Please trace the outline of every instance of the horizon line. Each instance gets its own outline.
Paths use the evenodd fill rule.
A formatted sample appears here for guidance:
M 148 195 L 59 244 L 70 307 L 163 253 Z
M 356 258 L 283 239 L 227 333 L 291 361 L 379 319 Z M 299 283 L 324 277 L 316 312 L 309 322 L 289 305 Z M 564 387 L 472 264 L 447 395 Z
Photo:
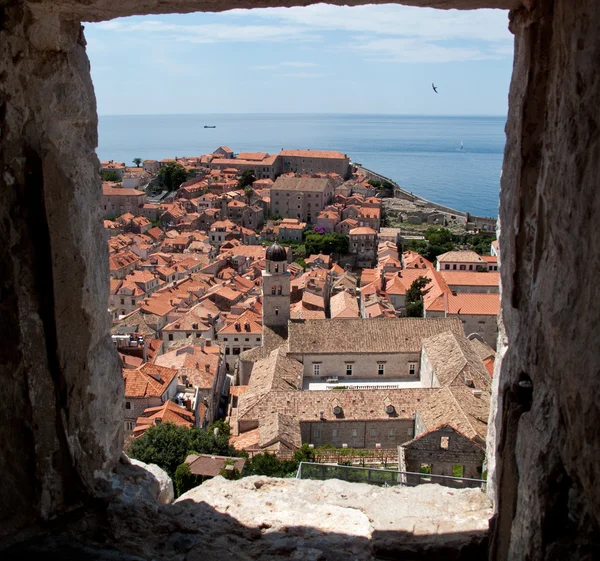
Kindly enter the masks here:
M 220 113 L 123 113 L 98 114 L 98 117 L 127 117 L 132 116 L 149 117 L 162 116 L 160 117 L 181 116 L 191 116 L 196 117 L 201 116 L 236 115 L 243 116 L 254 115 L 258 116 L 263 115 L 323 115 L 352 116 L 388 116 L 411 117 L 425 117 L 448 118 L 456 117 L 481 118 L 507 118 L 506 114 L 434 114 L 416 113 L 412 114 L 408 113 L 370 113 L 326 112 L 248 112 L 244 113 L 238 112 L 234 112 L 228 113 L 222 112 Z

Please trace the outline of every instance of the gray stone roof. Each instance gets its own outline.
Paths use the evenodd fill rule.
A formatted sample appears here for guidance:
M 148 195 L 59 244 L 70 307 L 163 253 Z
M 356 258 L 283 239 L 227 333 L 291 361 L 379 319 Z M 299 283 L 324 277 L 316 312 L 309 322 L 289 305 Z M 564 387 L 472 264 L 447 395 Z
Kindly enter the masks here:
M 248 391 L 240 397 L 239 419 L 259 420 L 260 425 L 268 421 L 275 412 L 294 417 L 300 422 L 323 420 L 377 420 L 412 419 L 419 404 L 438 391 L 438 389 L 417 389 L 343 390 L 319 391 L 272 391 L 263 395 L 261 401 L 255 400 L 253 404 L 248 403 Z M 392 405 L 394 409 L 391 415 L 386 410 L 387 405 Z M 341 414 L 336 415 L 333 409 L 337 406 L 341 408 Z
M 417 413 L 422 421 L 426 431 L 431 431 L 443 425 L 448 425 L 469 438 L 476 439 L 480 442 L 485 442 L 487 430 L 489 411 L 490 395 L 489 391 L 483 391 L 477 397 L 472 388 L 464 386 L 451 386 L 437 391 L 417 407 Z
M 325 178 L 308 178 L 285 176 L 280 176 L 275 182 L 271 188 L 272 191 L 290 191 L 313 192 L 322 192 L 329 186 L 329 179 Z
M 495 358 L 496 354 L 493 348 L 486 343 L 480 335 L 474 333 L 470 335 L 469 334 L 468 338 L 471 345 L 478 356 L 483 360 L 490 358 Z
M 301 437 L 300 425 L 297 419 L 293 417 L 279 413 L 275 413 L 262 419 L 259 428 L 259 447 L 265 448 L 278 443 L 284 444 L 286 448 L 291 449 L 299 448 L 302 444 Z
M 423 339 L 448 331 L 463 335 L 462 322 L 457 318 L 377 318 L 371 319 L 355 318 L 339 318 L 326 321 L 314 320 L 293 321 L 289 322 L 289 353 L 307 353 L 311 354 L 326 353 L 338 354 L 343 353 L 379 353 L 420 352 Z
M 475 388 L 483 390 L 490 390 L 490 376 L 481 359 L 475 351 L 470 341 L 463 334 L 458 335 L 448 331 L 423 340 L 423 348 L 441 386 L 458 385 L 464 385 L 471 381 Z
M 239 406 L 239 414 L 240 418 L 247 410 L 253 407 L 272 391 L 287 391 L 296 390 L 301 387 L 302 379 L 302 364 L 295 360 L 286 358 L 283 349 L 276 349 L 266 358 L 259 360 L 254 364 L 247 391 L 240 397 Z

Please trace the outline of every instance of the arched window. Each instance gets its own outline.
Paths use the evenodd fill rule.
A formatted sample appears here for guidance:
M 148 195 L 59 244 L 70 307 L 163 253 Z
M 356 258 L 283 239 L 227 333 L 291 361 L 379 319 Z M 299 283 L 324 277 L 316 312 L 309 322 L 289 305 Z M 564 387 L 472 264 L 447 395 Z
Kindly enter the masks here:
M 276 294 L 276 287 L 274 284 L 271 289 L 271 294 L 274 295 Z
M 275 309 L 275 315 L 278 316 L 279 311 L 277 307 Z
M 281 295 L 282 293 L 282 286 L 280 285 L 278 286 L 277 287 L 277 295 Z
M 279 264 L 275 264 L 275 273 L 278 273 L 279 271 Z

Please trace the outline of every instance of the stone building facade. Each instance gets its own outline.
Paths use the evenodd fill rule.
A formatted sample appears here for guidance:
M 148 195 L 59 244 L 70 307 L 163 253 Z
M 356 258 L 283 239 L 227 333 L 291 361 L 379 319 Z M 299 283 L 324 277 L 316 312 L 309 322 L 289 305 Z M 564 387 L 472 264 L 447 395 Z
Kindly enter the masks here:
M 116 187 L 105 182 L 102 187 L 102 199 L 101 203 L 102 213 L 105 218 L 107 217 L 129 213 L 136 215 L 141 214 L 141 208 L 146 202 L 147 198 L 146 193 L 132 188 Z
M 356 262 L 356 266 L 360 268 L 370 268 L 375 264 L 377 256 L 377 232 L 369 227 L 364 226 L 353 229 L 349 231 L 349 253 L 354 256 Z
M 275 182 L 271 189 L 271 209 L 273 214 L 286 218 L 295 218 L 302 222 L 310 223 L 316 220 L 318 215 L 323 208 L 329 204 L 333 196 L 333 186 L 328 178 L 309 178 L 286 176 L 281 176 Z
M 468 438 L 450 426 L 446 425 L 435 430 L 418 435 L 412 440 L 402 445 L 399 451 L 399 471 L 419 473 L 423 466 L 427 466 L 431 475 L 441 475 L 480 479 L 485 455 L 485 449 L 483 445 Z M 407 477 L 407 484 L 414 483 L 416 478 Z
M 350 171 L 350 160 L 348 156 L 339 152 L 331 151 L 305 150 L 282 150 L 279 155 L 281 159 L 282 173 L 286 173 L 291 172 L 301 174 L 306 174 L 327 173 L 331 172 L 339 174 L 343 178 L 347 178 Z

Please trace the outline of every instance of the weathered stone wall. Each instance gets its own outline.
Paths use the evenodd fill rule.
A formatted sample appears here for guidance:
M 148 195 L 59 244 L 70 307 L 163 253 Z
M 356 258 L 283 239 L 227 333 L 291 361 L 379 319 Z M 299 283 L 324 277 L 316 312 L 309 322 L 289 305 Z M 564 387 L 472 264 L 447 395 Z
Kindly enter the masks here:
M 318 422 L 301 422 L 301 428 L 302 442 L 320 446 L 330 444 L 340 448 L 345 443 L 350 448 L 376 448 L 376 444 L 380 444 L 382 448 L 393 448 L 413 438 L 414 434 L 414 421 L 410 419 L 392 419 L 394 420 L 371 421 L 355 421 L 347 420 Z
M 118 458 L 122 444 L 122 381 L 118 368 L 118 358 L 109 338 L 108 295 L 108 259 L 101 229 L 99 163 L 94 151 L 98 139 L 95 101 L 83 36 L 78 21 L 62 21 L 36 7 L 13 1 L 0 7 L 0 193 L 0 329 L 3 333 L 0 348 L 0 439 L 2 484 L 0 488 L 0 535 L 32 521 L 78 504 L 88 493 L 95 492 L 95 476 L 108 473 Z
M 404 452 L 405 471 L 419 473 L 421 464 L 430 464 L 432 474 L 454 476 L 453 467 L 458 465 L 463 466 L 463 477 L 469 478 L 480 479 L 485 452 L 482 447 L 449 427 L 445 427 L 423 436 L 402 447 Z M 448 438 L 448 445 L 446 449 L 442 448 L 441 443 L 442 436 Z
M 0 152 L 2 203 L 0 210 L 0 322 L 3 336 L 0 357 L 2 372 L 0 422 L 1 532 L 7 533 L 34 520 L 61 512 L 98 492 L 95 476 L 104 476 L 113 467 L 122 444 L 122 386 L 115 353 L 109 341 L 107 257 L 101 234 L 95 102 L 79 21 L 96 21 L 125 15 L 312 3 L 308 1 L 186 0 L 97 0 L 7 1 L 0 7 Z M 600 36 L 600 6 L 593 0 L 406 0 L 406 4 L 452 8 L 525 7 L 510 13 L 516 43 L 500 207 L 503 325 L 496 377 L 498 410 L 492 430 L 490 469 L 497 488 L 491 559 L 593 559 L 591 544 L 598 536 L 600 515 L 598 401 L 600 390 L 600 333 L 595 312 L 599 298 L 600 249 L 594 231 L 600 220 L 600 143 L 598 131 Z
M 494 430 L 496 440 L 491 461 L 496 492 L 496 509 L 491 556 L 493 560 L 591 559 L 599 556 L 600 515 L 599 456 L 600 334 L 597 315 L 599 298 L 600 248 L 596 235 L 600 217 L 600 142 L 599 131 L 600 83 L 598 72 L 600 57 L 600 4 L 595 0 L 539 0 L 531 11 L 524 9 L 511 12 L 511 28 L 515 35 L 515 63 L 510 91 L 507 141 L 501 187 L 500 219 L 502 232 L 500 238 L 503 323 L 506 331 L 500 335 L 500 366 L 495 375 L 499 400 Z M 595 538 L 597 548 L 593 553 L 590 544 Z

